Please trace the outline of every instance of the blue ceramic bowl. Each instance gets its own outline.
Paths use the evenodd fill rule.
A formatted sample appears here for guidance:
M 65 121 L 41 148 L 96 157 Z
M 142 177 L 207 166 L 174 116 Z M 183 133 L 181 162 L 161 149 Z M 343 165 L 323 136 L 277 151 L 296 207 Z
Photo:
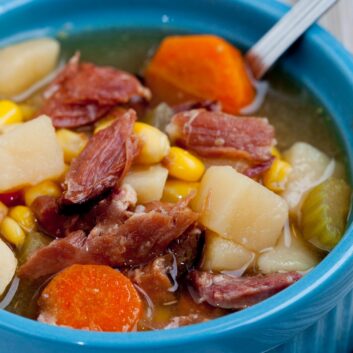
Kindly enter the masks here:
M 266 301 L 249 309 L 205 323 L 173 330 L 155 332 L 119 334 L 84 332 L 44 325 L 3 311 L 0 312 L 0 353 L 50 353 L 167 352 L 218 352 L 275 352 L 326 353 L 335 352 L 344 353 L 353 351 L 353 233 L 351 225 L 344 238 L 322 263 L 295 285 Z M 215 33 L 245 47 L 250 46 L 287 11 L 287 7 L 271 0 L 121 0 L 0 0 L 0 45 L 22 39 L 45 34 L 54 35 L 65 27 L 76 33 L 87 29 L 140 27 L 185 29 L 189 31 Z M 318 27 L 313 27 L 297 45 L 281 60 L 281 65 L 312 91 L 325 106 L 333 117 L 349 160 L 353 162 L 353 61 L 349 54 L 328 34 Z

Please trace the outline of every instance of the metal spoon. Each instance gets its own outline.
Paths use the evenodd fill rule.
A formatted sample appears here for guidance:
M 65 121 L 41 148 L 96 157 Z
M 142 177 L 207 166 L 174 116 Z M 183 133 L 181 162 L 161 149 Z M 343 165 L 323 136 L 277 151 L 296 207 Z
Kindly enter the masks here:
M 291 10 L 287 13 L 246 53 L 245 58 L 252 72 L 255 79 L 261 79 L 264 75 L 284 52 L 318 19 L 339 0 L 300 0 L 293 6 Z

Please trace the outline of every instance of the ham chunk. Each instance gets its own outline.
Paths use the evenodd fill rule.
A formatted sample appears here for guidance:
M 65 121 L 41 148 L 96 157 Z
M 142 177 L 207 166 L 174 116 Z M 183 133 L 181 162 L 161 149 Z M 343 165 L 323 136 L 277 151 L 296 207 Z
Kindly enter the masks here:
M 45 101 L 40 113 L 50 116 L 55 127 L 75 128 L 93 123 L 105 115 L 116 105 L 127 103 L 137 98 L 146 100 L 150 99 L 151 95 L 150 91 L 141 85 L 139 81 L 132 75 L 126 72 L 115 69 L 111 67 L 99 67 L 89 63 L 79 63 L 79 55 L 75 55 L 69 62 L 49 87 L 44 94 Z
M 129 110 L 122 115 L 118 111 L 118 117 L 113 124 L 94 135 L 81 153 L 72 163 L 70 168 L 65 178 L 64 187 L 64 192 L 61 201 L 62 205 L 69 205 L 82 204 L 88 201 L 99 197 L 105 192 L 111 189 L 124 178 L 131 165 L 134 158 L 139 153 L 139 144 L 137 139 L 132 135 L 133 129 L 133 125 L 136 119 L 136 114 L 134 110 Z
M 201 301 L 204 301 L 214 306 L 226 309 L 232 309 L 237 310 L 245 308 L 260 302 L 281 291 L 297 281 L 303 276 L 296 272 L 280 273 L 274 273 L 266 275 L 261 275 L 238 277 L 222 274 L 215 274 L 208 272 L 194 271 L 190 273 L 189 278 Z
M 154 203 L 146 206 L 138 206 L 145 211 L 134 212 L 124 209 L 131 204 L 124 203 L 116 194 L 104 214 L 101 209 L 96 216 L 97 224 L 90 232 L 87 238 L 82 231 L 72 233 L 67 237 L 55 240 L 48 246 L 37 251 L 19 270 L 19 277 L 34 279 L 53 274 L 73 264 L 102 264 L 117 267 L 129 265 L 139 265 L 147 263 L 164 252 L 171 242 L 180 237 L 198 218 L 198 214 L 189 209 L 185 200 L 177 204 Z M 101 201 L 101 207 L 103 207 L 104 201 Z
M 234 160 L 245 160 L 251 165 L 255 165 L 262 164 L 271 159 L 271 148 L 274 143 L 274 128 L 271 126 L 266 118 L 242 117 L 237 117 L 219 112 L 214 112 L 203 109 L 189 110 L 191 111 L 177 113 L 172 119 L 171 123 L 167 127 L 167 131 L 172 140 L 183 147 L 194 152 L 203 157 L 208 158 L 220 158 Z

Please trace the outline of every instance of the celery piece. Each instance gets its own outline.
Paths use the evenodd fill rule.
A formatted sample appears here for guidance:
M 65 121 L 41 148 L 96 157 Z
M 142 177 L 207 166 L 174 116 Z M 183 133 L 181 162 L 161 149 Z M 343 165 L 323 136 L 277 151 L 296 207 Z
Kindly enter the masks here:
M 347 218 L 350 206 L 351 188 L 344 180 L 331 177 L 315 187 L 310 191 L 305 199 L 301 209 L 301 228 L 304 237 L 314 245 L 321 249 L 328 251 L 332 249 L 339 241 L 343 235 L 346 226 Z
M 20 265 L 27 261 L 27 260 L 34 252 L 50 243 L 52 239 L 49 237 L 39 232 L 29 232 L 31 233 L 27 234 L 24 242 L 18 255 L 18 260 Z

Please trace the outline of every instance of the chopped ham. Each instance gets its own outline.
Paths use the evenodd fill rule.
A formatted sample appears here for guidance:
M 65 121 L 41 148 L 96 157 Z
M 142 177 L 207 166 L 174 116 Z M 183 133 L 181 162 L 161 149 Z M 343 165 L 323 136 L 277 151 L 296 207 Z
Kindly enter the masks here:
M 198 214 L 189 209 L 184 201 L 175 205 L 158 202 L 154 202 L 144 207 L 147 212 L 135 213 L 122 224 L 119 226 L 102 223 L 97 225 L 91 232 L 87 241 L 87 245 L 91 253 L 96 255 L 105 256 L 113 266 L 138 265 L 144 263 L 162 254 L 171 242 L 183 234 L 190 226 L 196 222 L 198 218 Z
M 259 275 L 238 277 L 222 274 L 214 274 L 209 272 L 193 271 L 189 274 L 189 278 L 201 302 L 205 301 L 213 306 L 228 309 L 242 309 L 248 307 L 264 300 L 286 288 L 297 281 L 303 276 L 295 272 L 283 273 L 274 273 L 266 275 Z
M 111 67 L 99 67 L 89 63 L 79 63 L 79 55 L 75 55 L 69 62 L 49 87 L 44 94 L 45 102 L 39 114 L 45 114 L 51 117 L 55 127 L 64 127 L 73 128 L 90 124 L 101 118 L 109 112 L 114 106 L 136 100 L 138 98 L 149 100 L 151 96 L 150 91 L 146 88 L 132 75 L 126 72 L 115 69 Z
M 188 111 L 196 109 L 204 109 L 211 112 L 221 112 L 222 110 L 222 103 L 216 100 L 204 100 L 202 101 L 190 101 L 173 106 L 172 107 L 173 111 L 176 113 Z
M 252 165 L 261 164 L 271 159 L 271 148 L 274 143 L 274 129 L 268 122 L 267 118 L 241 117 L 237 117 L 219 112 L 211 112 L 204 109 L 196 109 L 174 115 L 171 122 L 167 127 L 167 131 L 169 135 L 175 142 L 205 158 L 219 158 L 241 160 L 245 160 Z
M 155 259 L 147 265 L 127 271 L 128 277 L 144 291 L 152 300 L 154 304 L 166 304 L 176 299 L 174 293 L 178 286 L 177 281 L 192 267 L 197 259 L 200 248 L 201 232 L 198 228 L 191 228 L 178 238 L 171 243 L 167 250 L 167 253 Z
M 134 158 L 139 152 L 139 144 L 137 139 L 132 135 L 133 125 L 136 119 L 136 115 L 133 110 L 129 110 L 122 115 L 119 110 L 117 119 L 108 127 L 100 131 L 92 137 L 86 147 L 77 158 L 73 161 L 69 170 L 65 177 L 64 188 L 64 192 L 61 201 L 62 205 L 69 205 L 82 204 L 88 201 L 99 197 L 112 188 L 123 179 L 129 169 Z
M 86 211 L 86 213 L 74 214 L 64 214 L 60 208 L 58 200 L 51 196 L 40 196 L 32 203 L 31 207 L 41 231 L 50 236 L 55 237 L 64 237 L 77 230 L 82 230 L 86 233 L 89 233 L 99 220 L 106 218 L 114 219 L 118 222 L 124 212 L 131 207 L 135 206 L 137 201 L 137 196 L 135 190 L 129 185 L 125 184 L 117 190 L 116 190 L 107 198 L 101 201 Z
M 19 276 L 26 278 L 34 279 L 44 276 L 53 274 L 73 264 L 80 263 L 104 264 L 114 267 L 145 264 L 163 253 L 172 241 L 181 236 L 198 218 L 198 214 L 190 210 L 184 201 L 176 205 L 159 203 L 154 203 L 146 207 L 144 212 L 132 212 L 123 208 L 129 207 L 130 203 L 122 203 L 118 196 L 114 196 L 106 213 L 99 213 L 96 217 L 98 223 L 90 232 L 86 238 L 83 231 L 75 232 L 64 238 L 55 240 L 48 246 L 37 251 L 19 270 Z
M 40 249 L 33 254 L 26 263 L 19 268 L 18 274 L 21 278 L 25 278 L 33 280 L 56 273 L 73 264 L 80 264 L 99 263 L 99 259 L 95 259 L 85 250 L 86 236 L 83 231 L 77 231 L 70 234 L 68 237 L 55 240 L 47 246 Z

